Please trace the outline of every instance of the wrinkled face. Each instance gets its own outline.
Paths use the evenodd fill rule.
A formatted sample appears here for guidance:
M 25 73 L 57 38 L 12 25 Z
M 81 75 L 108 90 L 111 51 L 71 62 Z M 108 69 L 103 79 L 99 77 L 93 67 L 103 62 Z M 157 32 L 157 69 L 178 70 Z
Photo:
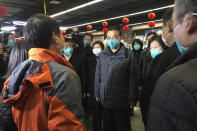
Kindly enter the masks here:
M 101 49 L 102 50 L 101 46 L 99 44 L 95 44 L 93 47 L 93 49 Z
M 73 43 L 71 42 L 65 42 L 64 44 L 64 48 L 62 49 L 73 48 Z
M 87 42 L 92 43 L 92 39 L 91 36 L 87 35 L 85 37 L 84 35 L 84 40 L 89 41 Z
M 107 35 L 107 40 L 113 40 L 111 39 L 116 40 L 120 43 L 121 40 L 119 31 L 117 30 L 112 30 L 108 32 Z
M 163 49 L 159 42 L 155 40 L 156 41 L 152 41 L 150 44 L 150 50 L 157 49 L 161 50 L 162 52 L 163 50 Z

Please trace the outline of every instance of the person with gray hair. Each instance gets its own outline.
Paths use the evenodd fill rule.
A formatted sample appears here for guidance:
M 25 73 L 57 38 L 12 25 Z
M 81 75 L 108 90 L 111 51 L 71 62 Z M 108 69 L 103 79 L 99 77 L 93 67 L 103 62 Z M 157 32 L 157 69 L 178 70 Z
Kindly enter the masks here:
M 175 6 L 172 20 L 173 22 L 174 36 L 175 42 L 181 55 L 168 67 L 168 71 L 163 75 L 158 80 L 151 99 L 148 116 L 148 121 L 146 131 L 197 131 L 197 93 L 196 95 L 197 89 L 197 77 L 196 79 L 197 73 L 197 0 L 175 0 Z

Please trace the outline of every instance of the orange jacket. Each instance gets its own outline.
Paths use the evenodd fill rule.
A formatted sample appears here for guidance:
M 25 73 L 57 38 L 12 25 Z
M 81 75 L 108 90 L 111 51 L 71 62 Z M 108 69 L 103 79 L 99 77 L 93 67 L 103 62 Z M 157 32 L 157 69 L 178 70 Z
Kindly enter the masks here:
M 80 82 L 79 78 L 76 73 L 72 69 L 72 65 L 62 57 L 54 52 L 44 49 L 36 48 L 32 48 L 29 52 L 29 60 L 19 64 L 10 77 L 5 83 L 2 96 L 3 96 L 3 102 L 8 104 L 12 106 L 12 111 L 14 120 L 17 126 L 19 131 L 85 131 L 85 128 L 83 124 L 83 113 Z

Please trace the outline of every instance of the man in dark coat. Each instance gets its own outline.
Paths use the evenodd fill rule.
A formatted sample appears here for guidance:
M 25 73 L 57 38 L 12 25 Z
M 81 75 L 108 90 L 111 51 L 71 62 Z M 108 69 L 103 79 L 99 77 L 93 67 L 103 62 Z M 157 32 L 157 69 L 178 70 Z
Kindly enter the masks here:
M 103 107 L 103 131 L 111 131 L 115 130 L 120 131 L 131 131 L 130 119 L 129 114 L 129 108 L 131 108 L 135 106 L 135 98 L 134 100 L 135 94 L 135 88 L 136 88 L 134 84 L 135 76 L 133 75 L 134 71 L 133 70 L 134 54 L 121 43 L 120 42 L 120 31 L 117 29 L 111 29 L 107 34 L 107 40 L 108 48 L 101 53 L 98 58 L 95 77 L 95 96 L 98 103 L 100 100 Z
M 197 88 L 197 81 L 196 77 L 197 71 L 197 26 L 197 1 L 187 0 L 188 1 L 182 0 L 175 0 L 175 7 L 173 16 L 173 20 L 174 36 L 178 49 L 182 55 L 175 60 L 169 68 L 170 70 L 163 75 L 158 81 L 155 88 L 152 96 L 150 105 L 148 118 L 147 131 L 197 131 L 197 100 L 196 96 Z
M 162 37 L 165 44 L 165 45 L 169 47 L 168 49 L 154 59 L 153 60 L 151 64 L 150 69 L 146 77 L 142 94 L 141 107 L 142 105 L 142 118 L 144 122 L 145 126 L 147 122 L 147 114 L 149 107 L 150 99 L 156 83 L 160 76 L 164 73 L 165 73 L 167 68 L 180 54 L 174 40 L 173 36 L 172 21 L 171 17 L 166 21 L 164 20 L 163 24 L 163 28 Z

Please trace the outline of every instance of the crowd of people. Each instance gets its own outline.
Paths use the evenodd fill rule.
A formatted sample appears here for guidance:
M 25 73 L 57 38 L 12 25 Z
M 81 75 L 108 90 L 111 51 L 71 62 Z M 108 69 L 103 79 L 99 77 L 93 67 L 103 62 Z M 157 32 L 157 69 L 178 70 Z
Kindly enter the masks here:
M 17 130 L 22 131 L 46 131 L 50 130 L 65 131 L 83 131 L 87 130 L 96 131 L 132 131 L 131 118 L 134 108 L 139 101 L 140 105 L 142 118 L 146 131 L 197 131 L 197 100 L 196 96 L 197 86 L 197 52 L 197 1 L 191 0 L 175 0 L 175 6 L 173 12 L 167 11 L 163 18 L 162 36 L 154 32 L 150 32 L 146 37 L 146 42 L 137 39 L 133 39 L 128 46 L 121 42 L 121 37 L 122 31 L 117 27 L 110 28 L 106 35 L 106 45 L 101 41 L 94 41 L 94 36 L 88 32 L 82 36 L 77 32 L 72 34 L 71 38 L 63 38 L 60 31 L 58 23 L 52 18 L 45 15 L 37 14 L 28 19 L 24 31 L 25 40 L 16 42 L 13 34 L 9 34 L 7 44 L 0 44 L 0 87 L 1 91 L 0 108 L 0 130 L 5 131 L 13 131 Z M 88 121 L 92 121 L 90 128 Z

